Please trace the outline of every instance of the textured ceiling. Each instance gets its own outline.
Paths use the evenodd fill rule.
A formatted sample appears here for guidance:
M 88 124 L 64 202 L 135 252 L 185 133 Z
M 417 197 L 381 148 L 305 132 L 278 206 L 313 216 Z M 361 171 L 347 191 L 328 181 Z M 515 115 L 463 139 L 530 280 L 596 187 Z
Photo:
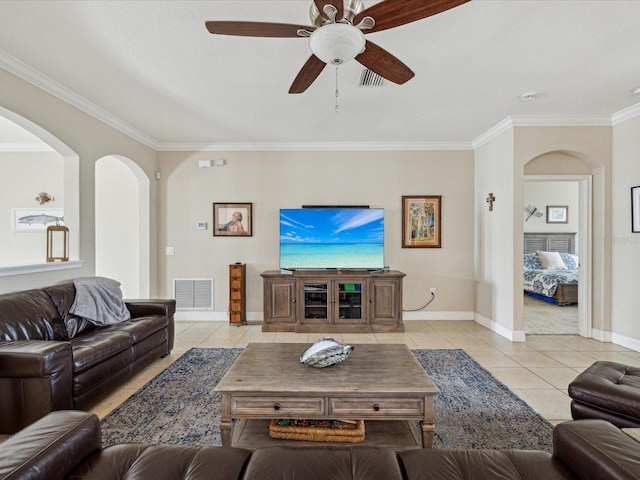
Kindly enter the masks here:
M 309 55 L 308 40 L 211 36 L 203 26 L 206 20 L 247 20 L 310 24 L 308 0 L 156 1 L 0 1 L 0 65 L 93 113 L 156 148 L 327 148 L 388 147 L 410 148 L 466 146 L 510 115 L 542 122 L 587 124 L 603 122 L 640 101 L 630 90 L 640 85 L 640 1 L 578 1 L 474 0 L 445 13 L 367 37 L 405 62 L 417 75 L 403 86 L 357 87 L 361 68 L 355 61 L 340 67 L 338 78 L 340 110 L 335 113 L 335 70 L 328 67 L 304 94 L 289 95 L 288 88 Z M 530 91 L 540 92 L 534 100 L 523 103 L 518 95 Z M 365 0 L 365 7 L 377 3 Z

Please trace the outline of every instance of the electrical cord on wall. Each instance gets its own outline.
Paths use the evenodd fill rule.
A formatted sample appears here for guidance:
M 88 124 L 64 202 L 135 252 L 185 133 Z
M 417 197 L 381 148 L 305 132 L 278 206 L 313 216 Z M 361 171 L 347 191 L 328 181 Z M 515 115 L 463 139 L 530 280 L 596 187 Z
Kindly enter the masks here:
M 427 307 L 435 298 L 435 293 L 431 292 L 430 295 L 431 297 L 423 306 L 416 309 L 403 309 L 403 312 L 413 312 L 421 310 Z

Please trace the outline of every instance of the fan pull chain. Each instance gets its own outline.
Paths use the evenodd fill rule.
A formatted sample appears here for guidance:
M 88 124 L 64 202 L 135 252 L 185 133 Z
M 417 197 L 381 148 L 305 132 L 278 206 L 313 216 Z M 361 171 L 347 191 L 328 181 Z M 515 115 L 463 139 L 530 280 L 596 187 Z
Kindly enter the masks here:
M 338 84 L 338 67 L 336 64 L 335 71 L 335 86 L 336 84 L 335 93 L 335 112 L 338 113 L 339 111 L 338 99 L 339 95 Z

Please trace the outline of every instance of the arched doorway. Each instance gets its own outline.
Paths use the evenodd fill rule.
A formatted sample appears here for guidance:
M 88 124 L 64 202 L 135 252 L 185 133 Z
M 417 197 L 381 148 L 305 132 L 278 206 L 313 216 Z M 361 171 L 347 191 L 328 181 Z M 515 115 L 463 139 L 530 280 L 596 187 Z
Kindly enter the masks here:
M 148 298 L 150 293 L 150 212 L 149 196 L 150 184 L 149 179 L 139 165 L 128 158 L 112 154 L 96 161 L 95 176 L 95 217 L 96 275 L 117 279 L 120 283 L 125 298 Z
M 569 195 L 573 202 L 570 212 L 573 220 L 564 233 L 576 233 L 575 249 L 579 259 L 579 272 L 577 322 L 577 331 L 572 333 L 576 333 L 582 336 L 591 337 L 592 313 L 591 307 L 592 291 L 591 273 L 592 269 L 592 227 L 593 210 L 592 206 L 593 190 L 593 162 L 574 152 L 564 152 L 555 151 L 541 155 L 533 159 L 524 166 L 524 183 L 540 182 L 558 188 L 566 188 L 571 191 Z M 545 218 L 541 225 L 542 233 L 563 232 L 562 228 L 554 230 L 559 225 L 549 225 Z M 536 206 L 542 210 L 546 210 L 545 206 L 555 204 L 550 197 L 548 202 Z M 556 191 L 556 195 L 567 198 L 567 193 Z M 522 320 L 526 326 L 526 309 Z M 523 205 L 529 202 L 523 197 Z M 561 332 L 549 331 L 548 333 L 567 333 Z

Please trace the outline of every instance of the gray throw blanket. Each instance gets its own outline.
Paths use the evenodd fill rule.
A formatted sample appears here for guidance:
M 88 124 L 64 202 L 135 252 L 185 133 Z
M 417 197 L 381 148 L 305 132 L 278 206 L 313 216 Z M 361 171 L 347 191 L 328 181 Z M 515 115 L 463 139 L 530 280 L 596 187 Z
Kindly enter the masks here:
M 85 319 L 95 325 L 100 326 L 117 324 L 130 319 L 130 313 L 126 307 L 123 300 L 119 282 L 108 278 L 100 277 L 88 277 L 86 278 L 79 278 L 74 280 L 74 285 L 76 289 L 76 295 L 75 300 L 69 311 L 71 313 L 77 316 Z

